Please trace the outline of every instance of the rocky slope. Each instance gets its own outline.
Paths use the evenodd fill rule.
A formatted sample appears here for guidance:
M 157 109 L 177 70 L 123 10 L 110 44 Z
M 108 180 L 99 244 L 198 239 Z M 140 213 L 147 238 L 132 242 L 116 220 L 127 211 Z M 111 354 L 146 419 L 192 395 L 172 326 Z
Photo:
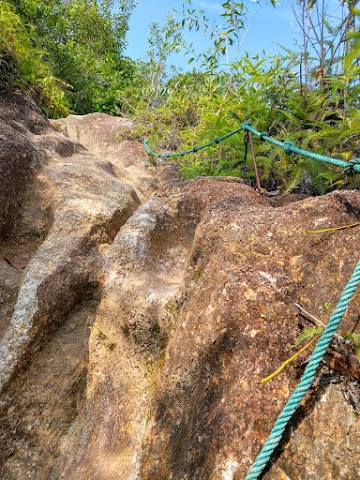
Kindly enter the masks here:
M 129 120 L 94 114 L 49 122 L 28 98 L 9 92 L 0 95 L 0 306 L 0 479 L 5 480 L 151 480 L 242 480 L 301 374 L 306 356 L 273 380 L 261 386 L 258 382 L 289 357 L 300 330 L 311 325 L 300 313 L 295 302 L 325 322 L 358 260 L 359 227 L 309 236 L 307 230 L 354 223 L 360 219 L 360 191 L 339 192 L 292 202 L 267 200 L 235 178 L 208 179 L 180 182 L 174 168 L 161 166 L 148 170 L 142 145 L 126 139 L 134 125 Z M 339 479 L 358 480 L 360 471 L 359 366 L 348 368 L 353 346 L 341 343 L 337 347 L 340 366 L 330 369 L 331 353 L 322 366 L 315 385 L 294 418 L 264 477 L 268 479 L 315 480 Z M 360 296 L 354 299 L 341 327 L 344 332 L 358 331 Z

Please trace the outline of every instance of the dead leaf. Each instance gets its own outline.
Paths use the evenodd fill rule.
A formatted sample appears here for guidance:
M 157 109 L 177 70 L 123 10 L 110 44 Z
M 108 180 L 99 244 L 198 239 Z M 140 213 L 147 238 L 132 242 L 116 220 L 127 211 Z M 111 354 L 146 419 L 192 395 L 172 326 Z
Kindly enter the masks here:
M 3 257 L 4 260 L 14 268 L 18 270 L 24 270 L 28 264 L 29 263 L 29 259 L 28 257 L 24 257 L 6 256 L 8 257 Z

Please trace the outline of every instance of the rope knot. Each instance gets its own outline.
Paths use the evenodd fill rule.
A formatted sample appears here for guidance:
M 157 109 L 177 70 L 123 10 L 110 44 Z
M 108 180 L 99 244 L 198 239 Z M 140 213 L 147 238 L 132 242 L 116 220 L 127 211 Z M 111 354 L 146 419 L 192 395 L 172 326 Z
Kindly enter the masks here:
M 219 137 L 215 137 L 214 141 L 215 141 L 216 144 L 219 144 L 220 140 L 220 138 Z
M 192 151 L 195 153 L 198 151 L 198 147 L 195 146 L 195 148 L 194 146 Z
M 285 153 L 286 154 L 288 155 L 292 153 L 291 149 L 296 146 L 294 144 L 294 143 L 290 141 L 286 141 L 285 143 L 284 141 L 283 149 Z
M 346 166 L 344 169 L 344 173 L 347 174 L 355 173 L 359 173 L 360 169 L 360 158 L 354 158 L 348 161 Z M 359 170 L 355 169 L 356 164 L 357 165 L 359 165 Z
M 186 154 L 182 151 L 181 150 L 180 155 L 181 157 L 185 155 Z
M 269 133 L 266 131 L 262 132 L 260 134 L 260 139 L 263 140 L 264 140 L 264 137 L 270 137 Z

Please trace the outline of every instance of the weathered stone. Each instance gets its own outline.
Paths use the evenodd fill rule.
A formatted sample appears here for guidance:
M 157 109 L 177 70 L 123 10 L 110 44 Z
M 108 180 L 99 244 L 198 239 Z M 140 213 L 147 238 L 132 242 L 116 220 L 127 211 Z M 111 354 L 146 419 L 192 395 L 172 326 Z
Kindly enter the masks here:
M 21 273 L 16 269 L 10 265 L 8 261 L 7 261 L 0 257 L 0 338 L 2 337 L 10 322 L 18 291 L 21 281 Z
M 21 133 L 38 135 L 44 134 L 50 130 L 50 122 L 43 114 L 32 98 L 20 91 L 2 90 L 1 88 L 0 93 L 0 122 L 3 122 Z
M 357 260 L 354 254 L 359 237 L 357 231 L 348 229 L 344 235 L 315 237 L 307 234 L 307 230 L 351 223 L 357 219 L 356 210 L 359 205 L 359 194 L 355 192 L 336 194 L 295 203 L 279 209 L 258 205 L 246 198 L 246 187 L 239 186 L 239 192 L 211 207 L 197 228 L 190 267 L 187 274 L 181 309 L 166 349 L 164 367 L 159 377 L 149 416 L 149 432 L 144 443 L 140 479 L 216 479 L 227 478 L 242 479 L 260 447 L 265 440 L 277 416 L 297 381 L 294 375 L 285 374 L 262 386 L 258 381 L 273 371 L 289 356 L 297 335 L 299 318 L 294 302 L 299 302 L 324 320 L 327 301 L 334 305 Z M 338 478 L 357 478 L 346 474 L 350 468 L 342 466 L 343 459 L 332 458 L 332 470 L 337 469 L 344 474 Z M 349 452 L 347 465 L 353 465 L 352 472 L 359 471 L 360 463 L 357 454 Z M 358 313 L 354 304 L 344 325 L 353 326 Z M 311 436 L 306 436 L 306 443 L 309 453 L 314 447 Z M 359 428 L 354 414 L 351 423 L 356 432 Z M 336 417 L 329 424 L 336 426 Z
M 141 145 L 129 140 L 120 141 L 122 131 L 128 137 L 133 122 L 97 114 L 52 122 L 54 130 L 26 100 L 29 118 L 35 117 L 35 128 L 23 113 L 7 141 L 22 139 L 29 153 L 25 165 L 38 165 L 30 176 L 24 197 L 18 195 L 9 238 L 0 244 L 0 270 L 5 278 L 0 281 L 0 298 L 6 299 L 0 357 L 0 476 L 2 480 L 59 480 L 242 480 L 268 435 L 281 408 L 297 384 L 306 356 L 266 384 L 258 383 L 294 353 L 292 347 L 302 327 L 309 326 L 295 305 L 295 301 L 325 323 L 357 261 L 359 227 L 314 235 L 306 231 L 357 222 L 360 216 L 359 191 L 336 192 L 319 198 L 266 199 L 237 179 L 225 178 L 178 182 L 175 171 L 159 165 L 155 170 L 145 169 L 146 157 Z M 359 388 L 357 377 L 332 372 L 324 362 L 314 385 L 294 417 L 264 478 L 271 480 L 358 480 L 360 427 L 357 415 Z M 341 327 L 340 334 L 357 328 L 360 296 L 355 297 Z M 341 354 L 345 359 L 353 347 L 340 345 Z M 5 130 L 13 117 L 0 116 Z M 6 177 L 10 190 L 17 178 Z
M 345 401 L 346 385 L 325 384 L 317 389 L 305 405 L 299 411 L 292 428 L 288 430 L 284 443 L 280 451 L 285 450 L 275 465 L 264 478 L 270 480 L 288 479 L 292 480 L 301 479 L 312 480 L 323 479 L 327 480 L 336 479 L 355 479 L 359 477 L 360 437 L 360 429 L 359 420 L 352 405 Z
M 61 131 L 73 142 L 77 142 L 86 147 L 89 152 L 98 157 L 106 160 L 103 164 L 103 168 L 107 169 L 114 175 L 122 181 L 132 186 L 136 192 L 141 201 L 145 201 L 154 190 L 156 183 L 153 177 L 144 169 L 144 165 L 148 162 L 147 156 L 142 145 L 137 142 L 127 140 L 123 141 L 122 136 L 127 133 L 130 134 L 134 127 L 133 121 L 123 118 L 113 117 L 100 113 L 95 113 L 84 116 L 71 115 L 64 119 L 51 121 L 54 127 Z
M 107 161 L 89 156 L 88 152 L 59 133 L 54 132 L 46 118 L 41 122 L 41 115 L 29 101 L 23 99 L 22 104 L 24 108 L 19 118 L 22 134 L 7 125 L 12 122 L 13 113 L 8 105 L 2 111 L 2 128 L 7 134 L 2 143 L 3 164 L 9 166 L 3 172 L 1 193 L 6 204 L 2 210 L 3 214 L 1 218 L 3 225 L 16 224 L 15 236 L 2 245 L 1 249 L 5 258 L 9 251 L 17 253 L 27 247 L 15 245 L 17 236 L 21 243 L 34 234 L 33 230 L 36 222 L 40 222 L 35 237 L 47 237 L 34 253 L 25 274 L 18 297 L 11 324 L 6 333 L 0 348 L 1 369 L 0 386 L 6 383 L 28 352 L 30 344 L 41 343 L 43 329 L 67 312 L 87 285 L 98 282 L 101 269 L 101 252 L 97 247 L 111 242 L 119 228 L 138 206 L 139 201 L 132 187 L 122 182 L 109 170 Z M 135 153 L 134 158 L 138 170 L 142 167 L 144 176 L 152 176 L 146 170 L 142 161 L 137 159 Z M 39 166 L 35 183 L 29 188 L 27 184 L 33 177 L 35 165 Z M 26 115 L 30 124 L 21 121 Z M 47 160 L 39 165 L 38 157 Z M 42 221 L 45 212 L 49 221 Z M 128 156 L 125 163 L 131 164 Z M 35 138 L 32 131 L 38 134 Z
M 64 478 L 73 479 L 88 475 L 92 478 L 161 479 L 241 479 L 267 436 L 276 417 L 298 380 L 295 369 L 261 387 L 258 381 L 275 369 L 289 356 L 298 332 L 299 316 L 294 301 L 302 303 L 323 319 L 326 308 L 323 303 L 338 296 L 356 261 L 351 255 L 357 242 L 356 231 L 336 232 L 346 236 L 346 242 L 333 238 L 326 255 L 319 255 L 316 239 L 305 232 L 309 229 L 321 228 L 328 222 L 339 224 L 355 221 L 346 202 L 357 208 L 359 194 L 348 192 L 291 204 L 280 211 L 269 206 L 266 201 L 246 186 L 213 179 L 191 182 L 180 188 L 173 187 L 157 194 L 155 199 L 142 206 L 120 231 L 109 251 L 104 293 L 91 341 L 89 387 L 90 396 L 76 434 L 67 443 L 68 452 L 77 452 L 63 472 Z M 331 471 L 344 472 L 343 478 L 357 478 L 347 474 L 359 468 L 358 457 L 354 453 L 344 467 L 336 458 L 332 458 Z M 340 270 L 323 284 L 317 266 L 333 271 Z M 99 338 L 99 330 L 117 345 L 110 351 Z M 311 435 L 305 435 L 309 455 L 314 446 Z M 297 283 L 300 269 L 309 269 L 308 276 Z M 356 433 L 358 426 L 354 412 L 350 422 Z M 356 316 L 356 308 L 348 318 L 349 326 Z M 342 272 L 341 267 L 348 256 L 348 264 Z
M 0 123 L 0 140 L 1 144 L 0 155 L 0 182 L 1 186 L 0 195 L 0 209 L 2 213 L 0 219 L 0 239 L 10 235 L 13 227 L 19 213 L 19 207 L 25 197 L 28 188 L 32 182 L 34 172 L 43 158 L 43 152 L 39 151 L 36 146 L 30 139 L 7 124 Z

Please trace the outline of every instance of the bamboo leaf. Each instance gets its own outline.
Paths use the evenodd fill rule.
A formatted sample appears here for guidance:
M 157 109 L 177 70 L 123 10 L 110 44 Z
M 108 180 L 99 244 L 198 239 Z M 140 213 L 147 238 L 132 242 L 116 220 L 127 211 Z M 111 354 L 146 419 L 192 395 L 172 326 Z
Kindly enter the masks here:
M 325 233 L 333 231 L 335 231 L 350 228 L 352 228 L 360 225 L 360 222 L 356 222 L 356 223 L 340 226 L 317 230 L 311 230 L 307 231 L 308 234 L 312 234 Z
M 261 384 L 265 383 L 270 380 L 272 379 L 280 373 L 283 369 L 311 346 L 320 335 L 317 335 L 309 342 L 297 352 L 284 362 L 283 363 L 277 370 L 265 378 L 260 381 Z
M 318 327 L 309 327 L 304 329 L 298 337 L 295 344 L 292 347 L 292 348 L 297 346 L 305 340 L 315 335 L 317 335 L 321 334 L 324 330 L 324 328 L 320 326 L 316 326 Z

